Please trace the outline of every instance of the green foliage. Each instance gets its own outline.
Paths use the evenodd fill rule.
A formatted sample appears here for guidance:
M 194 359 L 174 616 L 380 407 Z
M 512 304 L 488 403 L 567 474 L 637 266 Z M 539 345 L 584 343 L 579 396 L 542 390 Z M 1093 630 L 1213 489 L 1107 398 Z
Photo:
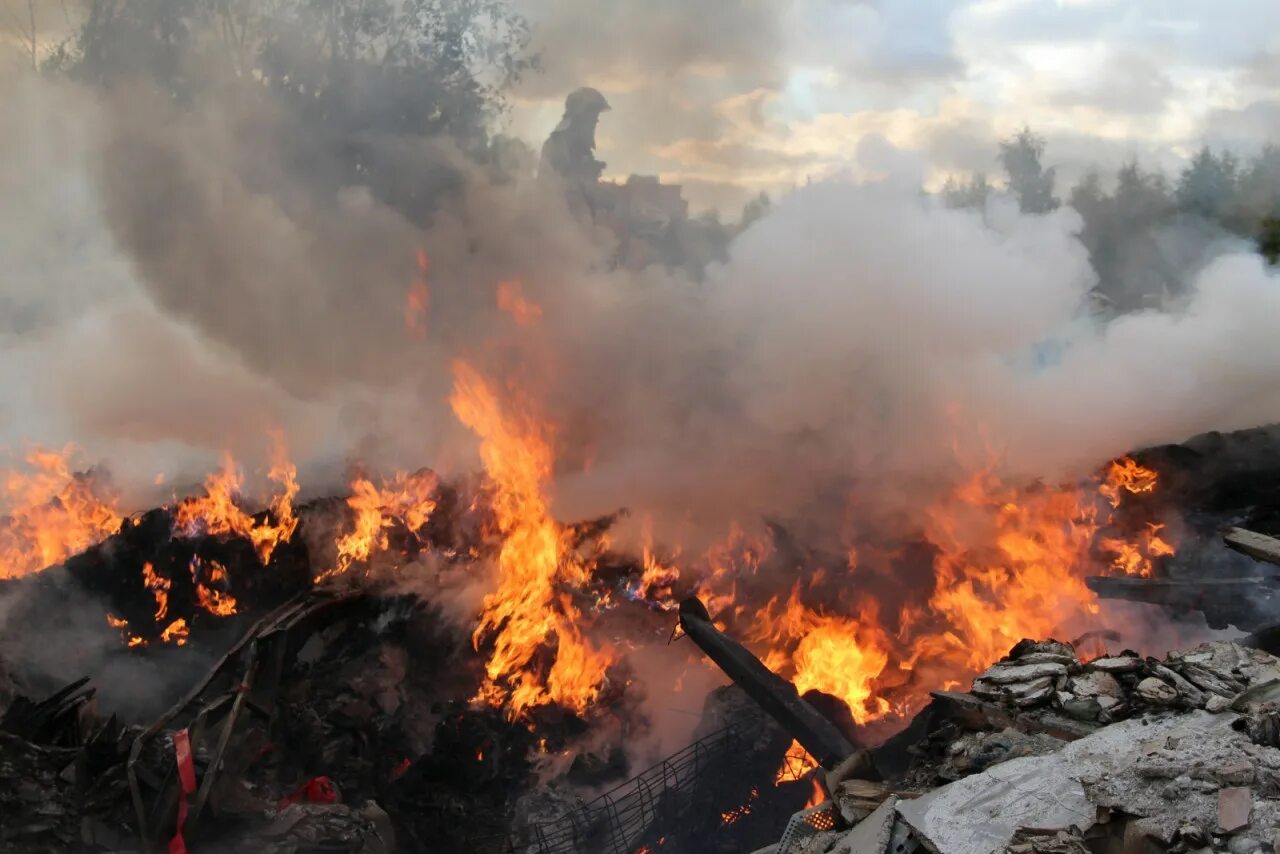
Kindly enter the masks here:
M 1087 249 L 1099 280 L 1096 291 L 1114 310 L 1125 311 L 1142 308 L 1151 300 L 1178 288 L 1173 272 L 1166 269 L 1154 237 L 1154 229 L 1170 218 L 1173 209 L 1166 182 L 1160 174 L 1144 172 L 1134 160 L 1119 169 L 1114 192 L 1106 192 L 1097 171 L 1087 174 L 1071 192 L 1070 204 L 1080 214 L 1084 224 L 1079 238 Z
M 1258 243 L 1260 253 L 1273 265 L 1280 265 L 1280 217 L 1272 217 L 1262 221 Z
M 949 177 L 942 190 L 943 203 L 950 208 L 970 208 L 980 210 L 985 209 L 987 201 L 993 189 L 989 183 L 985 174 L 980 172 L 970 177 L 967 181 L 958 181 L 953 177 Z
M 476 160 L 492 164 L 501 158 L 489 149 L 489 127 L 505 109 L 504 90 L 537 65 L 528 52 L 529 24 L 502 0 L 88 0 L 88 13 L 79 34 L 52 57 L 49 67 L 101 86 L 144 83 L 183 108 L 197 109 L 209 99 L 267 102 L 273 116 L 285 118 L 298 137 L 295 168 L 312 170 L 311 183 L 360 183 L 415 216 L 430 208 L 428 197 L 450 182 L 434 178 L 432 188 L 406 186 L 406 152 L 423 148 L 415 139 L 448 140 Z
M 1232 153 L 1224 152 L 1216 156 L 1206 145 L 1195 156 L 1179 178 L 1176 191 L 1176 197 L 1179 209 L 1184 212 L 1196 214 L 1207 219 L 1221 219 L 1229 212 L 1238 188 L 1238 162 Z
M 1007 175 L 1009 188 L 1018 198 L 1020 209 L 1025 213 L 1040 214 L 1050 212 L 1060 205 L 1059 199 L 1054 196 L 1055 168 L 1044 168 L 1041 161 L 1046 145 L 1044 138 L 1035 134 L 1025 126 L 1020 133 L 1000 143 L 999 160 Z

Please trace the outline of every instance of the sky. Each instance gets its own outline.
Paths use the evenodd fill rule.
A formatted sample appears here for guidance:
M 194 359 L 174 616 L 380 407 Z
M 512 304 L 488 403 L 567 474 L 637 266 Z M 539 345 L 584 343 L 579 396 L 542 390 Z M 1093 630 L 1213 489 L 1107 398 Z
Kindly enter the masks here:
M 1202 144 L 1231 147 L 1246 155 L 1269 139 L 1280 139 L 1280 0 L 686 0 L 509 0 L 530 22 L 543 71 L 528 76 L 513 93 L 504 129 L 538 147 L 559 118 L 565 93 L 582 84 L 598 87 L 614 106 L 600 123 L 598 156 L 608 163 L 606 178 L 648 173 L 681 185 L 696 209 L 718 207 L 730 215 L 761 189 L 775 194 L 840 171 L 858 171 L 859 149 L 878 137 L 911 154 L 927 187 L 936 188 L 950 175 L 997 171 L 996 142 L 1028 125 L 1049 139 L 1048 159 L 1067 186 L 1093 167 L 1109 172 L 1130 158 L 1172 174 Z M 0 66 L 26 63 L 22 34 L 27 27 L 28 0 L 0 0 Z M 37 27 L 46 46 L 63 36 L 70 17 L 66 0 L 35 0 Z
M 516 7 L 531 20 L 544 71 L 526 80 L 515 94 L 510 130 L 523 137 L 540 141 L 559 116 L 563 94 L 578 85 L 596 85 L 614 105 L 599 126 L 599 155 L 614 178 L 640 172 L 683 184 L 695 206 L 733 209 L 758 190 L 777 192 L 842 170 L 856 171 L 859 148 L 876 135 L 913 154 L 928 187 L 955 173 L 997 172 L 996 142 L 1028 125 L 1049 139 L 1048 161 L 1068 184 L 1094 166 L 1108 172 L 1131 158 L 1173 174 L 1200 145 L 1229 146 L 1247 154 L 1268 139 L 1280 140 L 1280 3 L 1275 0 L 692 0 L 517 0 Z

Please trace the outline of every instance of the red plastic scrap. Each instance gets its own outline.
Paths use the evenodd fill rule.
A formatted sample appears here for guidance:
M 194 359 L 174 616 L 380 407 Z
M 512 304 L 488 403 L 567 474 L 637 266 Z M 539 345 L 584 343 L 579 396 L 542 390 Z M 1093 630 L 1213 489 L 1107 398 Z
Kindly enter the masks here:
M 319 804 L 330 804 L 337 803 L 340 799 L 340 793 L 336 785 L 329 777 L 321 775 L 310 779 L 294 792 L 286 796 L 279 801 L 277 808 L 281 810 L 292 804 L 300 802 Z
M 175 832 L 169 843 L 169 854 L 188 854 L 183 835 L 183 830 L 188 813 L 188 797 L 196 791 L 196 778 L 188 732 L 185 728 L 175 733 L 173 740 L 180 787 Z

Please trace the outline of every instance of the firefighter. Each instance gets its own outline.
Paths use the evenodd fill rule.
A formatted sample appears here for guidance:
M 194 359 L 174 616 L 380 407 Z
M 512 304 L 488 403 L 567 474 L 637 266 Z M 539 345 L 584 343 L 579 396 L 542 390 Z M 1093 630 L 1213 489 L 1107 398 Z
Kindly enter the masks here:
M 569 94 L 566 99 L 564 116 L 542 147 L 538 179 L 546 183 L 556 182 L 566 191 L 570 209 L 577 217 L 595 221 L 600 200 L 598 189 L 600 177 L 606 165 L 594 157 L 596 127 L 601 113 L 611 108 L 602 94 L 594 88 L 582 87 Z

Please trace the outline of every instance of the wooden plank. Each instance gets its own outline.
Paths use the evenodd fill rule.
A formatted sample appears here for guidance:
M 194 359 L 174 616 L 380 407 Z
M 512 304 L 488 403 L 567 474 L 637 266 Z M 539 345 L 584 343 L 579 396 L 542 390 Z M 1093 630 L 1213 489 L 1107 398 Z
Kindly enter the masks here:
M 1228 547 L 1263 562 L 1280 565 L 1280 539 L 1272 537 L 1245 529 L 1236 527 L 1228 530 L 1223 536 L 1223 540 Z

